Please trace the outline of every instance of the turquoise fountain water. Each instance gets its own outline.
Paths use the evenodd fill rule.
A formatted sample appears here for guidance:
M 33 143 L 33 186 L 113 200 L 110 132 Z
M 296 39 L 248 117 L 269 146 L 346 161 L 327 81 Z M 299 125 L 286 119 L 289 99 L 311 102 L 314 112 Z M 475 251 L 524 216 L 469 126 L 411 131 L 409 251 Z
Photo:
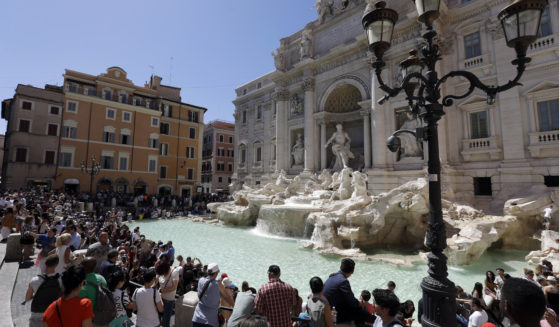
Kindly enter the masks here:
M 272 264 L 278 264 L 282 271 L 282 279 L 298 289 L 303 299 L 310 292 L 308 282 L 314 275 L 326 280 L 330 273 L 336 272 L 339 268 L 340 258 L 325 257 L 313 251 L 300 248 L 296 239 L 280 238 L 261 234 L 254 228 L 239 228 L 209 225 L 182 219 L 135 222 L 130 227 L 140 226 L 141 233 L 151 240 L 172 241 L 176 249 L 176 255 L 199 257 L 205 265 L 211 262 L 218 263 L 222 272 L 226 272 L 236 285 L 240 285 L 245 279 L 252 286 L 258 289 L 261 285 L 267 282 L 267 267 Z M 366 289 L 384 288 L 389 280 L 393 280 L 397 284 L 396 293 L 401 301 L 412 299 L 416 304 L 421 296 L 420 282 L 426 274 L 427 268 L 425 263 L 419 262 L 412 268 L 400 268 L 389 264 L 366 261 L 357 261 L 355 272 L 350 278 L 353 291 L 358 298 L 360 291 Z M 493 250 L 483 255 L 478 262 L 469 266 L 449 267 L 449 278 L 468 292 L 472 290 L 474 283 L 483 281 L 486 270 L 494 270 L 498 267 L 502 267 L 513 276 L 522 276 L 522 269 L 528 265 L 524 262 L 525 251 Z M 394 253 L 396 257 L 401 255 Z

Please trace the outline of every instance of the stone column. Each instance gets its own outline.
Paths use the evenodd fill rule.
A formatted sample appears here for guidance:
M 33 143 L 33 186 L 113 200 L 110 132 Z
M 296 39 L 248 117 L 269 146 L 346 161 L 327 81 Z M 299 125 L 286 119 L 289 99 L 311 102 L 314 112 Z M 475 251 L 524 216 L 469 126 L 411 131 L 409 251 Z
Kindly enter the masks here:
M 327 159 L 327 149 L 325 148 L 326 140 L 326 124 L 323 120 L 321 123 L 320 121 L 320 160 L 321 168 L 322 170 L 326 169 L 327 165 L 326 161 Z
M 383 92 L 379 88 L 379 84 L 374 73 L 374 70 L 371 70 L 372 81 L 371 86 L 372 97 L 371 102 L 371 120 L 372 142 L 372 154 L 373 168 L 382 169 L 387 168 L 387 154 L 388 150 L 386 147 L 386 141 L 387 137 L 386 132 L 386 117 L 385 112 L 388 108 L 384 105 L 379 105 L 377 100 L 383 97 Z
M 369 110 L 367 109 L 360 112 L 360 113 L 363 118 L 363 126 L 364 148 L 364 162 L 365 168 L 371 168 L 371 132 L 370 134 L 371 123 L 369 117 Z M 370 106 L 370 101 L 366 101 L 366 105 Z
M 276 171 L 285 170 L 289 168 L 290 151 L 288 141 L 287 117 L 289 109 L 288 103 L 289 99 L 289 92 L 284 88 L 276 88 L 276 91 L 273 96 L 276 103 Z
M 314 114 L 314 79 L 311 77 L 304 80 L 302 87 L 305 93 L 304 94 L 304 146 L 305 150 L 304 161 L 304 171 L 314 171 L 316 166 L 315 163 L 315 159 L 313 155 L 313 149 L 314 123 L 313 112 Z

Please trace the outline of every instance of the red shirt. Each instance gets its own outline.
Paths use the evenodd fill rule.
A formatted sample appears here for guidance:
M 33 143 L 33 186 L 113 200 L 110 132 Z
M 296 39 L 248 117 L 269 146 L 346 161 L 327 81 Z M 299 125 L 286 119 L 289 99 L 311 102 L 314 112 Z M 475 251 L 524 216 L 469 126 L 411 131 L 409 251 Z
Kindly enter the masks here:
M 259 290 L 255 299 L 255 311 L 261 313 L 267 317 L 270 327 L 286 327 L 291 326 L 291 310 L 295 303 L 295 297 L 293 289 L 290 285 L 278 279 L 271 279 L 268 283 L 262 286 Z
M 48 324 L 49 327 L 62 327 L 60 320 L 61 317 L 64 326 L 67 327 L 81 326 L 83 320 L 86 320 L 94 317 L 91 300 L 75 296 L 69 300 L 65 300 L 61 298 L 51 304 L 45 311 L 43 315 L 42 321 Z M 60 312 L 60 318 L 56 308 L 56 303 L 58 303 L 58 307 Z

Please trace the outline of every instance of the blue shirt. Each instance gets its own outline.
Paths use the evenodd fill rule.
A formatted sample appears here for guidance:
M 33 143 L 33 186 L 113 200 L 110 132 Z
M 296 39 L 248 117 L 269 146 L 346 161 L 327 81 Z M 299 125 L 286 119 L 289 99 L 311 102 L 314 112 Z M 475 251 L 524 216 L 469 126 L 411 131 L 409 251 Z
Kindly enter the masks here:
M 55 249 L 56 237 L 57 236 L 50 237 L 46 234 L 38 234 L 38 239 L 44 252 L 43 256 L 47 256 L 50 251 L 54 249 Z
M 220 297 L 219 288 L 217 280 L 208 278 L 209 277 L 204 277 L 199 280 L 197 292 L 199 297 L 204 287 L 208 281 L 210 283 L 206 291 L 203 296 L 198 303 L 194 312 L 192 321 L 198 323 L 210 325 L 214 327 L 219 327 L 218 314 L 218 310 L 220 302 Z
M 175 250 L 173 246 L 170 246 L 166 252 L 167 255 L 169 259 L 169 261 L 173 261 L 174 260 Z
M 74 250 L 76 250 L 80 249 L 81 245 L 81 236 L 78 234 L 80 233 L 74 232 L 76 233 L 71 234 L 71 239 L 69 244 L 67 245 L 69 246 L 73 246 Z

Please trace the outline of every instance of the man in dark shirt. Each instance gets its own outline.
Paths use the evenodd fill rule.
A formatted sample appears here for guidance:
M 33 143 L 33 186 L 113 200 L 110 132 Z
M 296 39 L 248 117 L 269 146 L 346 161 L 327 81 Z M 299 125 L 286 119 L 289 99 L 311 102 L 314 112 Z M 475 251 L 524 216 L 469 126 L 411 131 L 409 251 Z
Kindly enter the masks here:
M 352 259 L 344 258 L 341 262 L 340 270 L 336 273 L 331 274 L 324 285 L 323 295 L 328 300 L 331 307 L 336 308 L 337 314 L 337 324 L 349 324 L 353 321 L 356 326 L 363 326 L 365 322 L 374 323 L 375 317 L 362 308 L 352 292 L 348 278 L 354 273 L 355 263 Z
M 116 263 L 118 256 L 118 251 L 115 249 L 111 249 L 107 255 L 107 260 L 103 261 L 100 267 L 100 275 L 101 275 L 107 280 L 108 280 L 110 275 L 121 268 L 116 265 Z

